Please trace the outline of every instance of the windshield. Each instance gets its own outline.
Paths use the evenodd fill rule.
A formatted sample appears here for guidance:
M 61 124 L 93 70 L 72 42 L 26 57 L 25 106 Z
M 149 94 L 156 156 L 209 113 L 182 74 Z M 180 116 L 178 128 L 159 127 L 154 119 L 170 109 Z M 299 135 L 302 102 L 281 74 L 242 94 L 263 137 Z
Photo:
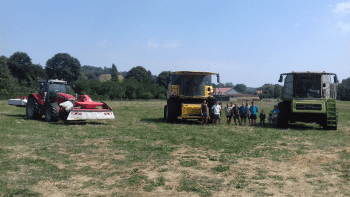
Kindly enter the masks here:
M 185 96 L 205 96 L 205 86 L 207 85 L 211 85 L 211 75 L 204 76 L 202 75 L 182 75 L 181 78 L 181 94 Z
M 55 92 L 57 89 L 57 92 L 62 93 L 67 93 L 66 85 L 64 84 L 49 84 L 49 92 Z
M 294 89 L 294 97 L 305 98 L 321 98 L 321 75 L 294 75 L 294 85 L 293 83 Z

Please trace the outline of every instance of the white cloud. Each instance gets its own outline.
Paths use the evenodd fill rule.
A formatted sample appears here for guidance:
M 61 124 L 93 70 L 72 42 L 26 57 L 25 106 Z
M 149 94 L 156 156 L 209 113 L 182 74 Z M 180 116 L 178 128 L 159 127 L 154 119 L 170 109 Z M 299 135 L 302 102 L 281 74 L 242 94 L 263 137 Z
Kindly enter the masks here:
M 339 28 L 342 32 L 343 33 L 348 33 L 346 32 L 350 31 L 350 23 L 346 24 L 345 24 L 341 21 L 339 21 L 335 26 L 335 28 Z
M 299 23 L 297 23 L 296 22 L 295 27 L 299 27 Z
M 163 47 L 168 48 L 175 48 L 180 46 L 180 42 L 177 40 L 172 40 L 170 41 L 164 41 L 163 43 Z
M 334 11 L 333 12 L 340 15 L 344 15 L 348 13 L 350 13 L 350 1 L 346 2 L 344 2 L 337 4 L 336 8 L 332 10 Z
M 156 39 L 149 39 L 147 43 L 148 46 L 151 47 L 159 47 L 159 45 Z

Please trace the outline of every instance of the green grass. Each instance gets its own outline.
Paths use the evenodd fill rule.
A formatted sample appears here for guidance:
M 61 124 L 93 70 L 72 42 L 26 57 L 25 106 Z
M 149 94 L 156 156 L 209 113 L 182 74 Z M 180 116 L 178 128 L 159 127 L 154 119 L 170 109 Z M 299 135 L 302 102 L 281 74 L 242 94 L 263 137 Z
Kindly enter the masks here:
M 102 191 L 117 187 L 132 187 L 131 191 L 139 189 L 148 192 L 154 191 L 158 186 L 167 191 L 178 191 L 194 192 L 203 196 L 213 195 L 224 188 L 223 182 L 227 181 L 231 187 L 241 190 L 247 190 L 250 181 L 270 180 L 277 181 L 282 185 L 284 181 L 298 182 L 298 178 L 293 179 L 286 177 L 271 176 L 269 171 L 262 171 L 248 178 L 244 175 L 238 175 L 235 180 L 231 180 L 237 173 L 235 167 L 240 160 L 257 160 L 266 158 L 276 163 L 290 162 L 295 156 L 307 156 L 310 151 L 329 151 L 346 147 L 350 144 L 349 128 L 350 124 L 350 102 L 338 102 L 339 120 L 338 131 L 326 131 L 313 124 L 294 124 L 288 129 L 276 129 L 269 125 L 265 128 L 252 127 L 248 126 L 244 127 L 225 124 L 225 119 L 219 126 L 200 126 L 197 121 L 180 121 L 175 124 L 166 124 L 163 119 L 163 108 L 166 101 L 137 101 L 107 102 L 113 109 L 116 119 L 110 120 L 87 121 L 65 124 L 60 121 L 56 123 L 48 123 L 43 120 L 28 120 L 25 116 L 25 108 L 19 108 L 7 105 L 7 101 L 0 101 L 0 196 L 11 196 L 15 195 L 30 196 L 41 195 L 34 189 L 44 183 L 54 183 L 60 186 L 64 191 L 67 186 L 61 182 L 69 182 L 76 177 L 86 177 L 92 179 L 87 181 L 81 181 L 82 189 L 95 188 Z M 333 173 L 337 172 L 344 182 L 349 180 L 349 168 L 350 152 L 338 152 L 341 160 L 331 162 L 322 166 L 328 172 Z M 179 180 L 177 187 L 166 183 L 174 181 L 165 177 L 172 173 L 177 173 L 177 165 L 186 170 L 199 170 L 204 173 L 222 177 L 220 178 L 207 178 L 191 174 Z M 274 103 L 265 103 L 257 102 L 260 111 L 264 110 L 268 114 Z M 182 148 L 189 149 L 185 154 L 173 154 Z M 120 190 L 119 195 L 134 196 L 125 190 Z M 146 172 L 159 173 L 151 180 Z M 179 160 L 176 165 L 169 165 L 175 160 Z M 256 195 L 270 195 L 261 192 Z M 111 178 L 115 183 L 107 183 Z
M 197 165 L 197 161 L 195 160 L 187 160 L 183 161 L 180 161 L 180 165 L 184 167 L 192 167 Z

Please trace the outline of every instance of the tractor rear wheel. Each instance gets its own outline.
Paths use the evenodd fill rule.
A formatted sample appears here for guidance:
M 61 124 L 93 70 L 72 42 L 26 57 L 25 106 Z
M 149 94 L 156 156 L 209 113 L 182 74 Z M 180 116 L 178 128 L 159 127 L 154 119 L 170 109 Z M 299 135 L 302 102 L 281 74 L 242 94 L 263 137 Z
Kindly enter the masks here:
M 26 115 L 28 119 L 36 119 L 40 118 L 39 110 L 39 106 L 38 102 L 33 96 L 29 96 L 28 101 L 26 105 Z
M 45 112 L 45 120 L 48 122 L 57 122 L 59 118 L 59 107 L 57 103 L 50 103 L 48 104 L 47 104 Z

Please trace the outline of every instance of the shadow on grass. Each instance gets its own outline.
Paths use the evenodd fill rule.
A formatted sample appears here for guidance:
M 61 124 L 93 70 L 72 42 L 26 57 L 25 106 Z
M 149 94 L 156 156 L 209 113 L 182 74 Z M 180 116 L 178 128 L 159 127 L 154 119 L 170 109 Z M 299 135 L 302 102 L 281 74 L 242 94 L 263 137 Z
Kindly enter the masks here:
M 170 122 L 166 122 L 163 118 L 156 118 L 152 119 L 148 118 L 150 119 L 141 119 L 142 122 L 160 123 L 175 124 L 186 124 L 191 125 L 195 124 L 198 125 L 202 123 L 199 121 L 194 120 L 178 119 L 174 121 Z
M 10 117 L 18 117 L 22 119 L 26 119 L 26 115 L 19 114 L 15 115 L 7 114 L 0 114 L 2 115 Z
M 51 124 L 64 125 L 106 125 L 105 123 L 97 122 L 92 122 L 84 120 L 80 120 L 66 121 L 59 120 L 58 122 L 47 122 Z M 20 114 L 15 115 L 5 114 L 0 114 L 2 115 L 10 117 L 18 117 L 16 118 L 21 119 L 29 121 L 35 121 L 46 122 L 45 118 L 40 118 L 33 120 L 27 118 L 26 115 L 18 115 Z
M 306 125 L 299 123 L 301 124 L 297 123 L 292 123 L 294 124 L 289 124 L 287 128 L 287 129 L 296 130 L 325 130 L 321 127 L 315 127 L 311 125 Z
M 61 120 L 57 122 L 50 122 L 50 124 L 57 125 L 107 125 L 107 124 L 99 122 L 92 122 L 88 121 L 88 122 L 84 120 L 80 120 L 66 121 L 61 121 Z
M 273 124 L 268 123 L 264 126 L 259 126 L 261 125 L 257 123 L 255 126 L 252 127 L 259 128 L 273 129 L 282 130 L 288 130 L 286 129 L 295 130 L 325 130 L 321 127 L 316 127 L 312 125 L 305 125 L 305 123 L 295 123 L 289 124 L 286 128 L 274 127 Z

